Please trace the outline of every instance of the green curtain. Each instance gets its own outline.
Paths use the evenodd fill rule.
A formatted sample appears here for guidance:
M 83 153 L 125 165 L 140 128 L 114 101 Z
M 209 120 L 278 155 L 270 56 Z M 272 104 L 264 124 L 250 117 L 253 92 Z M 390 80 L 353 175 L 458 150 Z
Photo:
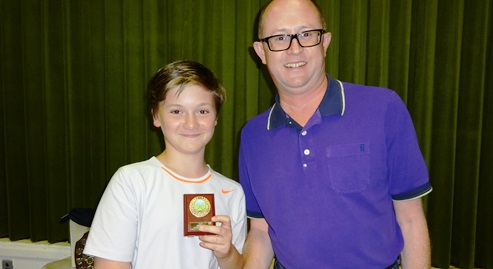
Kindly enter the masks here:
M 58 223 L 61 217 L 75 207 L 95 208 L 108 181 L 119 166 L 146 159 L 162 150 L 160 131 L 152 126 L 146 105 L 145 92 L 147 82 L 158 68 L 174 60 L 187 59 L 202 62 L 217 73 L 228 94 L 214 137 L 207 149 L 207 161 L 217 170 L 237 180 L 237 160 L 239 132 L 246 121 L 272 104 L 275 91 L 266 69 L 256 58 L 251 45 L 256 36 L 259 9 L 267 0 L 246 1 L 222 0 L 83 0 L 0 0 L 0 236 L 16 240 L 25 238 L 55 242 L 67 240 L 69 226 Z M 332 77 L 346 81 L 392 88 L 402 97 L 411 112 L 434 190 L 425 200 L 431 239 L 433 265 L 444 269 L 452 265 L 463 268 L 493 268 L 493 176 L 493 2 L 487 0 L 318 0 L 333 38 L 326 58 L 327 70 Z

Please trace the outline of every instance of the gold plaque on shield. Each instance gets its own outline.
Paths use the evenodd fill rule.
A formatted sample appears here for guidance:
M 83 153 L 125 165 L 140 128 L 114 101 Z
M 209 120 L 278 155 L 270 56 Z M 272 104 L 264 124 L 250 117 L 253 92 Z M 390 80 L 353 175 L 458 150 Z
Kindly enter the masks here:
M 210 220 L 215 215 L 214 198 L 214 193 L 209 194 L 184 194 L 184 236 L 210 234 L 198 231 L 198 227 L 201 225 L 214 225 L 216 224 Z

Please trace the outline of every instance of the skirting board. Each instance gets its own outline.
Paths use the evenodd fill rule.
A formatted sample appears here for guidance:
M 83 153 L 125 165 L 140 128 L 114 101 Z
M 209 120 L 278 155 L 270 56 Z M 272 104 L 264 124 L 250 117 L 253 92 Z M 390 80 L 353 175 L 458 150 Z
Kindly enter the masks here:
M 47 263 L 63 259 L 71 255 L 70 244 L 66 242 L 50 244 L 46 241 L 36 242 L 34 243 L 29 240 L 10 241 L 8 238 L 0 238 L 0 260 L 12 260 L 14 268 L 25 269 L 37 269 L 41 268 Z

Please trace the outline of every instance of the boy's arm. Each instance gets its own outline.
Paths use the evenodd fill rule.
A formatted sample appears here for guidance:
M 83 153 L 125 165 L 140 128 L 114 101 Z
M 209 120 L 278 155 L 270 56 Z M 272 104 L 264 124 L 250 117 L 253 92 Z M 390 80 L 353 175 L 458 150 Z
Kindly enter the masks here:
M 130 262 L 122 262 L 110 260 L 98 257 L 94 257 L 94 268 L 97 269 L 130 269 Z

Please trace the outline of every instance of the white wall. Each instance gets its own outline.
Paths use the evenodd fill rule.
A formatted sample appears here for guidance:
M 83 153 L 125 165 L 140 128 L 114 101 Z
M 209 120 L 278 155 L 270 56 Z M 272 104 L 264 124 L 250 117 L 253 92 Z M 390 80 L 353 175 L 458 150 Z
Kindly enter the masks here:
M 29 240 L 23 240 L 12 242 L 6 238 L 0 238 L 0 260 L 13 260 L 13 269 L 41 269 L 46 264 L 55 261 L 67 258 L 71 255 L 70 244 L 67 242 L 51 244 L 45 241 L 33 243 Z

